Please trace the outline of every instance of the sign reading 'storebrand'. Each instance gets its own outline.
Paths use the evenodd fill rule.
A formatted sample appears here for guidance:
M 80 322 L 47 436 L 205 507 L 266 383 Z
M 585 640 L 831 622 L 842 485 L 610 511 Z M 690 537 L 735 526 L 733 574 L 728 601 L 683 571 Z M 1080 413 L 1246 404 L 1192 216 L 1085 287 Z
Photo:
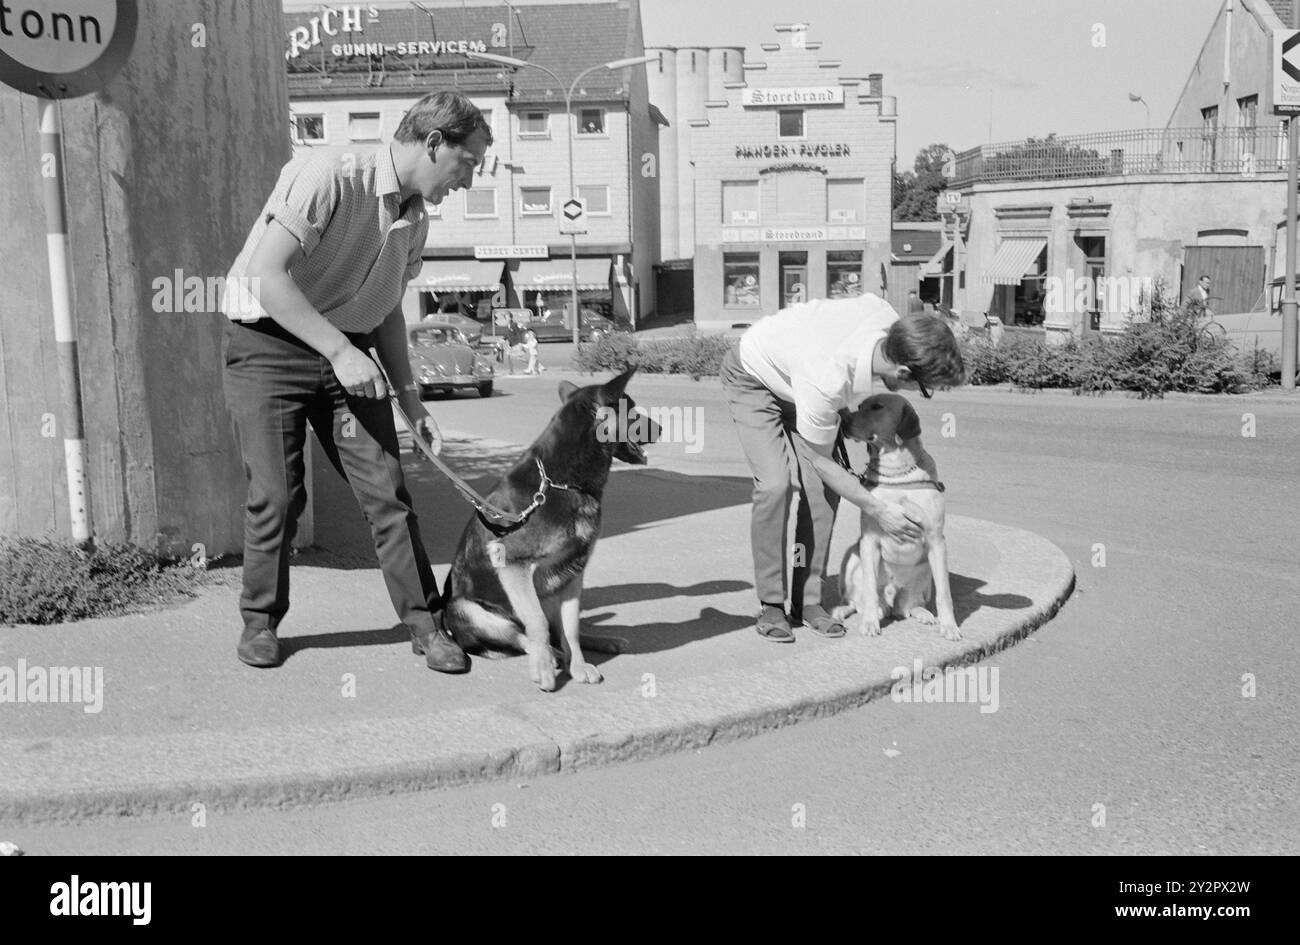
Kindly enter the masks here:
M 0 81 L 20 91 L 48 98 L 76 97 L 98 90 L 121 66 L 132 48 L 136 24 L 136 0 L 0 0 Z
M 742 91 L 742 106 L 818 105 L 823 104 L 844 104 L 844 89 L 840 86 L 827 87 L 781 88 L 747 88 Z

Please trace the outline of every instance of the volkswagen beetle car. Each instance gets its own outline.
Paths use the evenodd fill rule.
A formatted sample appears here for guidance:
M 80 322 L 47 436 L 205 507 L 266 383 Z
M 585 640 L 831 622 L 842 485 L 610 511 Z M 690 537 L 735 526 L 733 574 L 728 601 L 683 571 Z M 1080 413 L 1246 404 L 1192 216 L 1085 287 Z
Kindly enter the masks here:
M 482 323 L 472 318 L 453 313 L 436 313 L 425 316 L 420 324 L 452 328 L 461 332 L 472 347 L 477 346 L 480 342 L 483 329 Z
M 462 333 L 453 328 L 425 323 L 408 329 L 410 357 L 414 379 L 420 386 L 422 397 L 440 391 L 451 392 L 467 388 L 475 388 L 481 397 L 490 397 L 493 390 L 494 371 L 490 360 L 476 352 Z

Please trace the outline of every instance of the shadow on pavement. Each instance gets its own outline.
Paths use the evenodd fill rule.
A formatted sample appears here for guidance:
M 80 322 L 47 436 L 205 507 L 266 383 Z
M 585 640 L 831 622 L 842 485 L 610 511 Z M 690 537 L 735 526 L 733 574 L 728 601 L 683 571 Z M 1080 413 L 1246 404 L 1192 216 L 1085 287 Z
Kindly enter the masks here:
M 613 473 L 604 495 L 601 539 L 649 527 L 661 521 L 750 503 L 753 482 L 747 477 L 692 476 L 653 468 L 640 468 Z M 347 483 L 317 453 L 314 481 L 315 542 L 295 558 L 295 563 L 338 569 L 378 569 L 371 532 Z M 434 564 L 450 562 L 466 525 L 473 515 L 472 507 L 427 460 L 403 454 L 403 469 L 417 514 L 426 550 Z M 521 455 L 520 449 L 480 445 L 473 442 L 454 441 L 446 444 L 442 457 L 479 493 L 485 496 Z
M 986 585 L 985 581 L 953 573 L 950 576 L 950 584 L 953 597 L 954 613 L 959 625 L 983 607 L 1002 610 L 1017 610 L 1027 608 L 1034 604 L 1030 598 L 1017 594 L 999 594 L 987 595 L 978 593 L 978 589 Z

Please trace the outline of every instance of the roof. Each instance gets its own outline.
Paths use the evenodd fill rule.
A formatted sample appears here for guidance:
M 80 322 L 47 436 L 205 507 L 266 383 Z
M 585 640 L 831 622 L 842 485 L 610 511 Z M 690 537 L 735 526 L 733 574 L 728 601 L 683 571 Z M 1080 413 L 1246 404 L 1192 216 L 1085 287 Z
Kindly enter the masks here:
M 503 6 L 436 7 L 427 12 L 413 7 L 378 7 L 375 20 L 364 24 L 360 32 L 320 38 L 325 41 L 287 60 L 290 94 L 347 95 L 363 89 L 373 96 L 389 91 L 410 96 L 412 89 L 455 87 L 469 94 L 512 91 L 519 101 L 562 101 L 564 95 L 549 76 L 536 69 L 518 68 L 501 77 L 503 66 L 471 62 L 459 53 L 427 50 L 420 54 L 400 54 L 398 44 L 478 41 L 482 51 L 523 59 L 551 70 L 568 86 L 578 74 L 593 65 L 644 54 L 633 38 L 639 35 L 639 0 L 531 5 L 514 3 L 512 18 Z M 626 73 L 598 70 L 583 78 L 574 100 L 621 100 L 627 98 Z M 330 56 L 329 46 L 346 43 L 384 44 L 384 55 Z M 311 9 L 282 13 L 288 51 L 288 36 L 294 28 L 307 28 L 315 13 Z M 509 21 L 505 45 L 493 46 L 494 24 Z
M 929 260 L 941 247 L 943 235 L 940 231 L 931 229 L 904 229 L 902 225 L 896 223 L 892 235 L 892 254 L 900 260 L 914 258 Z

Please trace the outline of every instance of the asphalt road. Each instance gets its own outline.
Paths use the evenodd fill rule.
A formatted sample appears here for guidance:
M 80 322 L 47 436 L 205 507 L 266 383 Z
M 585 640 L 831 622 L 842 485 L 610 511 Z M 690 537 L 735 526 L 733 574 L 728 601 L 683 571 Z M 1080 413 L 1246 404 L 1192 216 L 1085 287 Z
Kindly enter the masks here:
M 950 511 L 1033 530 L 1061 546 L 1076 564 L 1078 591 L 1054 620 L 1022 644 L 993 658 L 1000 675 L 1000 707 L 989 715 L 970 705 L 877 703 L 833 718 L 689 754 L 578 774 L 286 811 L 208 816 L 206 828 L 192 828 L 189 817 L 40 828 L 42 852 L 87 853 L 712 853 L 1300 853 L 1300 721 L 1295 638 L 1300 601 L 1296 462 L 1300 455 L 1300 403 L 1271 398 L 1175 398 L 1161 402 L 966 389 L 916 404 L 946 487 Z M 638 378 L 629 390 L 644 405 L 701 409 L 702 441 L 655 446 L 651 462 L 683 472 L 734 474 L 744 466 L 716 382 Z M 428 405 L 444 427 L 519 442 L 537 435 L 557 403 L 553 376 L 501 381 L 499 396 L 435 401 Z

